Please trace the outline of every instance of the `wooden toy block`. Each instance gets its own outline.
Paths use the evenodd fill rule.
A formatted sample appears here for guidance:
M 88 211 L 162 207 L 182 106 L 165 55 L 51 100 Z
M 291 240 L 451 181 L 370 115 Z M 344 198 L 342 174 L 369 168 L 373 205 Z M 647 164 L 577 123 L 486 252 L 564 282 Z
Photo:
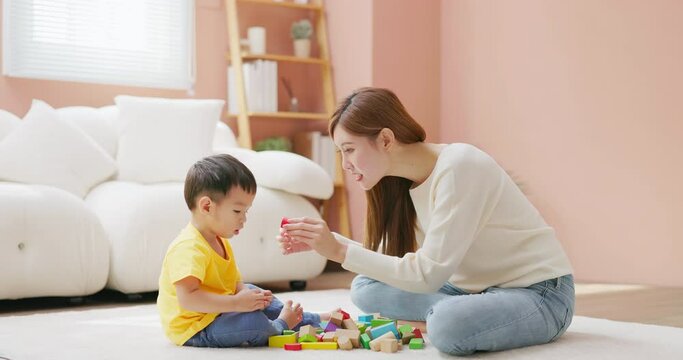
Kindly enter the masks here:
M 325 333 L 322 337 L 322 341 L 325 342 L 337 342 L 337 336 L 335 332 L 327 332 L 329 333 Z
M 325 329 L 327 325 L 330 322 L 326 321 L 321 321 L 320 324 L 320 328 Z
M 354 348 L 353 344 L 349 338 L 345 336 L 341 336 L 337 339 L 337 343 L 339 347 L 339 349 L 346 350 L 350 350 Z
M 405 324 L 398 328 L 399 332 L 403 334 L 404 333 L 412 333 L 413 329 L 413 327 L 407 324 Z
M 371 325 L 370 327 L 367 327 L 364 332 L 366 334 L 372 339 L 372 335 L 371 333 L 372 329 Z
M 423 338 L 422 334 L 420 329 L 416 328 L 413 331 L 413 332 L 415 336 L 415 338 Z
M 333 332 L 337 330 L 339 327 L 335 323 L 331 322 L 330 323 L 329 322 L 324 330 L 324 332 Z
M 358 348 L 361 346 L 360 343 L 360 338 L 361 334 L 359 330 L 338 329 L 335 333 L 337 336 L 339 338 L 343 336 L 349 338 L 354 348 Z M 370 340 L 369 338 L 368 341 Z
M 317 328 L 316 330 L 316 334 L 320 334 L 325 332 L 325 330 L 323 329 Z
M 318 340 L 316 336 L 314 335 L 306 334 L 304 335 L 299 337 L 298 341 L 299 343 L 303 343 L 318 342 Z
M 316 335 L 317 342 L 322 342 L 323 340 L 323 336 L 324 338 L 325 333 L 320 333 Z
M 343 316 L 341 312 L 333 312 L 331 316 L 330 323 L 333 323 L 338 326 L 336 327 L 341 327 L 343 318 Z
M 338 344 L 335 342 L 318 342 L 314 343 L 302 343 L 302 349 L 305 350 L 335 350 L 338 348 Z
M 302 350 L 302 344 L 298 343 L 294 343 L 292 344 L 285 344 L 284 347 L 285 350 L 295 351 L 299 351 Z
M 356 325 L 359 331 L 362 333 L 366 330 L 369 325 L 370 327 L 370 323 L 362 322 L 357 322 Z
M 396 339 L 393 333 L 389 331 L 376 338 L 371 341 L 370 342 L 370 349 L 374 351 L 380 351 L 381 341 L 384 339 Z
M 423 349 L 424 347 L 424 340 L 421 338 L 414 338 L 410 340 L 409 347 L 411 349 Z
M 270 347 L 283 348 L 284 344 L 295 343 L 296 339 L 295 335 L 291 334 L 292 335 L 278 335 L 269 337 L 268 342 L 268 346 Z
M 350 315 L 344 311 L 343 310 L 339 310 L 339 311 L 342 315 L 342 320 L 350 319 Z
M 374 316 L 372 317 L 376 319 L 378 318 L 382 318 L 381 314 L 379 313 L 372 313 L 370 314 Z
M 395 321 L 396 320 L 385 318 L 375 318 L 371 320 L 371 325 L 372 327 L 376 327 L 390 323 L 394 323 Z
M 299 336 L 302 337 L 305 335 L 310 335 L 314 336 L 316 335 L 316 331 L 315 328 L 310 325 L 304 325 L 306 326 L 302 326 L 299 330 Z
M 295 331 L 291 330 L 283 330 L 282 336 L 283 335 L 292 335 L 296 333 Z
M 380 342 L 380 347 L 382 352 L 387 353 L 394 353 L 398 351 L 398 343 L 396 339 L 382 339 Z
M 358 330 L 358 328 L 355 322 L 351 319 L 344 319 L 342 322 L 342 328 L 347 329 L 354 330 Z
M 285 217 L 283 217 L 281 221 L 280 227 L 282 227 L 287 224 L 288 224 L 288 219 Z
M 409 344 L 410 340 L 414 338 L 415 338 L 415 336 L 413 332 L 409 332 L 411 333 L 402 333 L 401 342 L 404 344 Z
M 371 322 L 371 320 L 375 317 L 372 315 L 367 314 L 363 314 L 358 316 L 358 321 L 363 322 Z
M 368 349 L 370 349 L 370 344 L 371 340 L 368 334 L 362 334 L 359 341 L 363 348 Z
M 387 332 L 391 332 L 395 335 L 393 336 L 397 339 L 400 339 L 401 337 L 394 323 L 393 322 L 387 324 L 376 327 L 373 327 L 370 334 L 373 339 L 375 339 Z

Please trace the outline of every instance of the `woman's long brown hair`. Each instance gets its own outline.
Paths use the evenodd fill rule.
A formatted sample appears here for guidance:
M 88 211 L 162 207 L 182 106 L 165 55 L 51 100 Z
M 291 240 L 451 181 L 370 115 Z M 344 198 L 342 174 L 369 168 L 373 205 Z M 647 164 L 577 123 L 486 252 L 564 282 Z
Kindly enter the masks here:
M 384 238 L 382 249 L 383 254 L 401 257 L 406 253 L 415 251 L 416 245 L 415 233 L 416 219 L 416 212 L 409 193 L 412 181 L 401 177 L 385 176 L 374 187 L 366 192 L 368 206 L 364 244 L 366 248 L 376 251 Z M 394 93 L 387 89 L 366 87 L 357 90 L 343 100 L 333 115 L 328 130 L 333 137 L 336 126 L 341 126 L 350 133 L 359 136 L 365 136 L 374 141 L 382 129 L 387 128 L 393 131 L 395 138 L 401 143 L 407 144 L 425 141 L 426 136 L 425 131 L 411 116 Z

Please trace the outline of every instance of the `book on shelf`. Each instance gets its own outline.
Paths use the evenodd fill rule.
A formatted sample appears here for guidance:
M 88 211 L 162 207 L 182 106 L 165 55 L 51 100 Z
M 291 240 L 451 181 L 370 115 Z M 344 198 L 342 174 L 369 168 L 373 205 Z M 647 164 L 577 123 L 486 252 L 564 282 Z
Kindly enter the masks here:
M 294 152 L 310 159 L 320 165 L 328 174 L 333 181 L 335 179 L 336 157 L 335 146 L 331 137 L 323 134 L 319 131 L 312 131 L 295 134 L 293 141 L 293 150 Z
M 278 86 L 277 61 L 257 60 L 254 61 L 246 62 L 242 65 L 245 88 L 245 94 L 247 102 L 247 107 L 249 112 L 278 112 Z M 237 98 L 237 85 L 233 66 L 229 66 L 227 74 L 228 94 L 228 113 L 235 114 L 239 113 Z

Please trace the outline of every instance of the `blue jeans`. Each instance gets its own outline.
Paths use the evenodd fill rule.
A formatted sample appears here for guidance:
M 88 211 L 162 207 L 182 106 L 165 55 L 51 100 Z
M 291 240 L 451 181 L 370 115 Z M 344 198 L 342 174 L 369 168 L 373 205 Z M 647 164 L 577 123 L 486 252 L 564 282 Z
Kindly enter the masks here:
M 203 347 L 213 347 L 218 348 L 244 346 L 267 346 L 269 337 L 282 334 L 282 330 L 289 330 L 288 326 L 284 320 L 278 318 L 284 304 L 274 296 L 271 304 L 262 311 L 246 312 L 230 312 L 218 314 L 214 321 L 183 344 L 184 346 Z M 302 320 L 293 330 L 305 325 L 320 326 L 320 315 L 313 313 L 304 312 Z M 250 288 L 255 289 L 260 289 L 252 284 L 244 284 Z
M 564 333 L 571 323 L 574 312 L 575 295 L 573 276 L 568 275 L 540 282 L 525 288 L 507 288 L 491 287 L 478 294 L 470 294 L 447 283 L 436 293 L 428 294 L 413 293 L 401 290 L 359 274 L 352 282 L 351 293 L 352 300 L 356 306 L 364 312 L 373 313 L 378 312 L 388 318 L 416 321 L 426 321 L 428 337 L 433 345 L 441 351 L 453 355 L 468 355 L 478 351 L 498 351 L 551 342 Z

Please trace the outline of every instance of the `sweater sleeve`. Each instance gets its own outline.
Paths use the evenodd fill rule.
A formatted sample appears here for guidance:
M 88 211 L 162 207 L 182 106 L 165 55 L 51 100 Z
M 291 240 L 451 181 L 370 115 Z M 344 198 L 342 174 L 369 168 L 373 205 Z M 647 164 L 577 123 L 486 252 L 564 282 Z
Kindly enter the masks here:
M 482 156 L 464 157 L 457 159 L 438 174 L 429 197 L 419 201 L 433 201 L 433 206 L 430 215 L 430 221 L 422 247 L 413 253 L 408 253 L 401 257 L 390 256 L 374 252 L 359 246 L 349 246 L 343 265 L 345 269 L 368 276 L 403 290 L 420 293 L 429 293 L 436 292 L 452 276 L 490 214 L 500 193 L 501 177 L 496 163 L 482 152 Z

